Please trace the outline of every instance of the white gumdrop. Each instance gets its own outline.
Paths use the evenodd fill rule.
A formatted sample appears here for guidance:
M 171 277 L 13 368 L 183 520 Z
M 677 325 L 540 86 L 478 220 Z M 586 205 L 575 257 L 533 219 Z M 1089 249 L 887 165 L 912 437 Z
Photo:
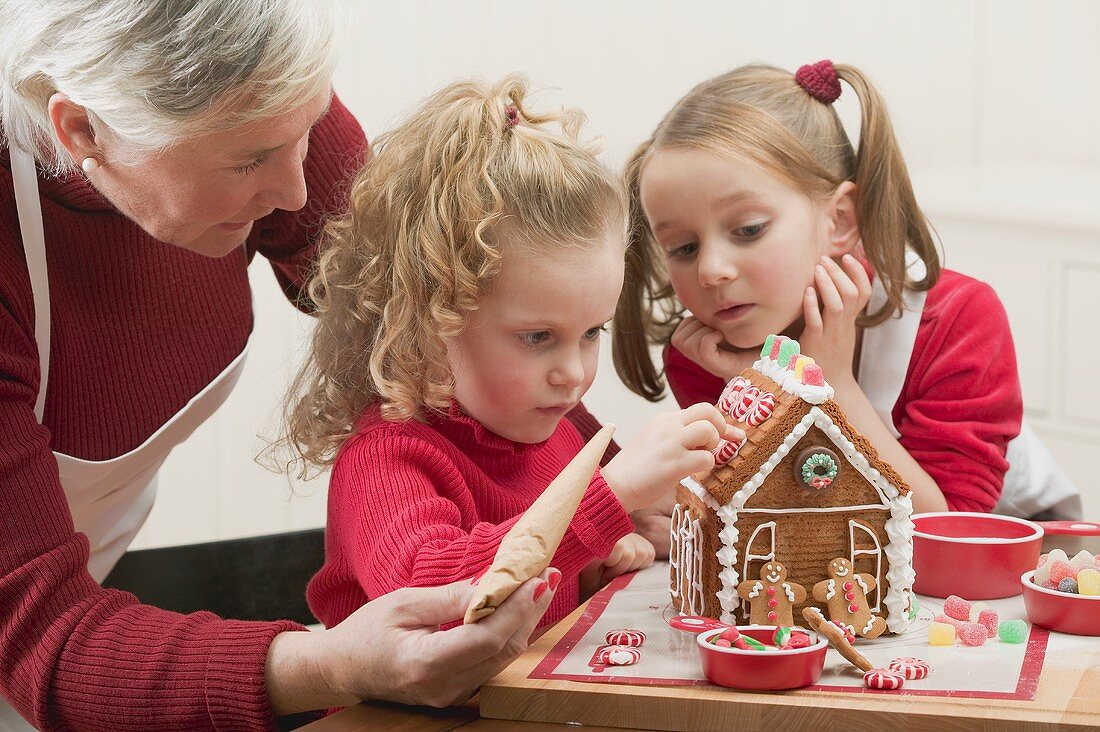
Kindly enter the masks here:
M 1082 549 L 1069 561 L 1069 565 L 1074 569 L 1079 570 L 1086 567 L 1091 567 L 1095 561 L 1095 557 L 1091 553 L 1086 550 Z

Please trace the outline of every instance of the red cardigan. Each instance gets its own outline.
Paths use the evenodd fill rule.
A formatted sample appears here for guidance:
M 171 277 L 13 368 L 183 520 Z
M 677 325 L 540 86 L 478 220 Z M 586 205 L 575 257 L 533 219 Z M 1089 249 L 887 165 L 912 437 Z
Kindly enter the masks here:
M 384 422 L 376 406 L 367 412 L 356 435 L 343 446 L 331 473 L 326 531 L 326 564 L 308 585 L 307 596 L 314 615 L 331 628 L 369 600 L 404 586 L 434 586 L 473 576 L 490 565 L 503 536 L 600 425 L 579 405 L 546 441 L 532 445 L 516 443 L 491 433 L 454 403 L 448 413 L 432 415 L 427 422 Z M 562 582 L 540 626 L 558 621 L 579 605 L 579 572 L 594 558 L 607 556 L 617 540 L 634 529 L 632 521 L 597 470 L 551 564 L 562 571 Z
M 1014 347 L 1006 313 L 994 290 L 985 283 L 946 269 L 928 293 L 904 383 L 904 387 L 890 414 L 902 445 L 937 483 L 951 510 L 990 512 L 998 502 L 1008 465 L 1005 458 L 1008 442 L 1020 432 L 1023 408 Z M 681 407 L 701 401 L 716 402 L 725 382 L 699 366 L 670 345 L 664 351 L 665 372 L 671 389 Z
M 311 132 L 305 172 L 310 201 L 300 212 L 277 212 L 255 223 L 246 247 L 214 260 L 153 239 L 99 196 L 82 176 L 39 179 L 51 292 L 52 339 L 51 366 L 43 425 L 37 423 L 33 409 L 39 383 L 38 353 L 33 334 L 33 303 L 20 237 L 7 149 L 0 149 L 0 593 L 0 692 L 37 726 L 50 729 L 228 730 L 272 726 L 273 719 L 264 684 L 264 665 L 271 638 L 297 624 L 226 621 L 206 612 L 183 616 L 140 604 L 133 595 L 101 589 L 87 574 L 88 541 L 76 533 L 51 450 L 90 460 L 104 460 L 124 453 L 142 443 L 241 352 L 253 322 L 247 265 L 258 252 L 269 260 L 289 297 L 296 299 L 317 241 L 322 215 L 344 207 L 348 182 L 363 160 L 366 144 L 360 125 L 337 99 L 327 115 Z

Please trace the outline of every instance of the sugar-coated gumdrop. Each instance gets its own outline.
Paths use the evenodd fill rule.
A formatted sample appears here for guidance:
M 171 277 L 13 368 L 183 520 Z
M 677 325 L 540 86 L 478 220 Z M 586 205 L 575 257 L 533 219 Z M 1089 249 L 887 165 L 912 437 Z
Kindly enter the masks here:
M 1056 585 L 1066 578 L 1076 578 L 1077 570 L 1072 567 L 1066 562 L 1056 560 L 1051 562 L 1050 577 L 1050 581 Z
M 1090 567 L 1095 563 L 1095 558 L 1091 553 L 1086 550 L 1082 549 L 1071 559 L 1069 563 L 1071 567 L 1079 571 L 1081 569 Z
M 978 622 L 981 612 L 989 608 L 984 602 L 979 602 L 972 603 L 967 620 L 970 622 Z
M 1001 622 L 998 628 L 998 636 L 1002 642 L 1018 644 L 1026 641 L 1028 633 L 1028 623 L 1020 618 Z
M 1051 562 L 1057 561 L 1061 561 L 1069 563 L 1069 557 L 1066 555 L 1065 551 L 1059 548 L 1055 548 L 1048 555 Z
M 1046 580 L 1039 585 L 1045 589 L 1054 590 L 1057 590 L 1057 585 L 1049 579 Z
M 1080 595 L 1095 596 L 1100 595 L 1100 570 L 1089 568 L 1081 570 L 1078 574 L 1077 580 L 1078 584 L 1078 591 Z
M 968 646 L 978 646 L 983 645 L 989 636 L 985 626 L 977 623 L 972 623 L 966 622 L 957 631 L 958 637 L 961 642 Z
M 955 626 L 945 623 L 933 622 L 929 628 L 929 644 L 935 646 L 948 646 L 954 644 L 955 636 Z
M 804 367 L 803 374 L 802 383 L 811 386 L 823 386 L 825 383 L 824 375 L 820 366 L 816 364 L 811 364 Z
M 1038 564 L 1033 577 L 1033 583 L 1042 585 L 1041 584 L 1049 579 L 1051 564 L 1049 554 L 1040 556 Z
M 1076 579 L 1071 577 L 1066 577 L 1059 582 L 1057 588 L 1059 592 L 1070 594 L 1078 594 L 1078 584 Z
M 944 614 L 955 619 L 969 622 L 971 602 L 955 595 L 949 595 L 946 599 L 944 605 Z
M 981 612 L 977 620 L 979 624 L 986 628 L 987 634 L 989 638 L 995 637 L 998 631 L 999 619 L 997 612 L 991 609 L 986 609 Z

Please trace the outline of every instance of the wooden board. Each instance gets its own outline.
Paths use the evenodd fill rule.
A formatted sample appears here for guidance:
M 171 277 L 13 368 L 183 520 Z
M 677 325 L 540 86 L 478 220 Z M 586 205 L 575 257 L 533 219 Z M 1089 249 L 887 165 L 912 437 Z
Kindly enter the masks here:
M 1100 638 L 1085 639 L 1053 633 L 1034 699 L 963 698 L 875 693 L 858 694 L 808 690 L 785 692 L 744 692 L 712 686 L 644 686 L 529 678 L 532 671 L 584 615 L 588 607 L 582 606 L 532 645 L 524 655 L 484 687 L 480 696 L 480 715 L 490 718 L 662 730 L 736 729 L 741 730 L 809 729 L 837 725 L 837 729 L 850 729 L 853 724 L 865 730 L 890 729 L 942 731 L 955 730 L 994 729 L 1008 732 L 1042 730 L 1100 730 Z

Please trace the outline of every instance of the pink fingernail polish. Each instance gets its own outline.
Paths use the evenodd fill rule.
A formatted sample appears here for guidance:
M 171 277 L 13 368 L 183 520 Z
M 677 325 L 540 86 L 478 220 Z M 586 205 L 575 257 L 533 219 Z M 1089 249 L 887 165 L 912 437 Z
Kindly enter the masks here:
M 549 585 L 547 581 L 540 581 L 536 587 L 533 594 L 533 600 L 537 602 L 540 598 L 546 591 L 548 589 Z

